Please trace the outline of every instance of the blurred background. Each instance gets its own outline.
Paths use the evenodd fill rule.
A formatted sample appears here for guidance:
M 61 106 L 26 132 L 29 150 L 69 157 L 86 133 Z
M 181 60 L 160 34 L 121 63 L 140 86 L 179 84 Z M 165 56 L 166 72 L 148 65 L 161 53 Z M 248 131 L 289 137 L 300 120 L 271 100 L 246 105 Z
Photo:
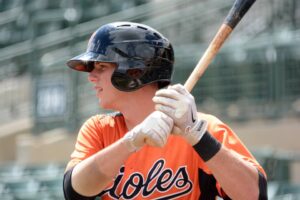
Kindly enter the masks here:
M 85 51 L 88 39 L 94 30 L 104 24 L 115 21 L 130 21 L 144 23 L 158 30 L 171 40 L 175 49 L 175 64 L 174 83 L 184 83 L 211 40 L 233 4 L 232 0 L 75 0 L 0 0 L 0 200 L 63 199 L 62 186 L 62 179 L 65 166 L 73 149 L 78 131 L 81 125 L 89 116 L 106 112 L 98 107 L 94 91 L 88 82 L 86 73 L 76 73 L 65 66 L 66 61 L 73 56 Z M 268 191 L 270 199 L 300 199 L 300 29 L 300 0 L 258 0 L 242 20 L 223 47 L 193 91 L 199 110 L 215 115 L 231 126 L 252 152 L 267 172 L 269 184 Z

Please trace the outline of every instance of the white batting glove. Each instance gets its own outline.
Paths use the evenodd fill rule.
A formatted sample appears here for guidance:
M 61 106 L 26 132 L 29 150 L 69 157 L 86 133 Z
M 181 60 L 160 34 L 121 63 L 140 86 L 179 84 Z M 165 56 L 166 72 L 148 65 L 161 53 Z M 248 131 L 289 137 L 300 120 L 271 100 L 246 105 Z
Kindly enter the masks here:
M 173 126 L 173 122 L 172 118 L 171 118 L 165 114 L 159 111 L 155 111 L 149 115 L 145 120 L 135 127 L 124 136 L 123 140 L 129 149 L 129 151 L 133 152 L 138 150 L 143 146 L 146 144 L 153 146 L 159 147 L 163 147 L 166 143 Z
M 207 122 L 204 120 L 198 119 L 196 106 L 194 98 L 184 87 L 184 86 L 180 84 L 173 85 L 175 86 L 170 86 L 166 89 L 162 89 L 157 91 L 153 99 L 154 103 L 156 103 L 155 109 L 162 112 L 171 117 L 174 121 L 174 127 L 172 133 L 182 135 L 192 146 L 198 143 L 206 131 L 207 129 Z

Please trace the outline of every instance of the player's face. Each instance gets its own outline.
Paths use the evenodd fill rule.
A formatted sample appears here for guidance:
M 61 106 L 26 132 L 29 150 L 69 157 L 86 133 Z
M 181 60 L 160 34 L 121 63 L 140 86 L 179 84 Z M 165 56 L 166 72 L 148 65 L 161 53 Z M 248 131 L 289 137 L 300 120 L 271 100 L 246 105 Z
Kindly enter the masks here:
M 107 63 L 95 62 L 93 71 L 89 73 L 88 80 L 92 83 L 94 84 L 94 89 L 96 92 L 96 96 L 98 97 L 100 106 L 103 108 L 108 109 L 113 109 L 117 107 L 116 105 L 118 101 L 118 100 L 122 99 L 122 92 L 118 90 L 112 85 L 111 81 L 111 77 L 113 73 L 116 66 L 112 63 Z

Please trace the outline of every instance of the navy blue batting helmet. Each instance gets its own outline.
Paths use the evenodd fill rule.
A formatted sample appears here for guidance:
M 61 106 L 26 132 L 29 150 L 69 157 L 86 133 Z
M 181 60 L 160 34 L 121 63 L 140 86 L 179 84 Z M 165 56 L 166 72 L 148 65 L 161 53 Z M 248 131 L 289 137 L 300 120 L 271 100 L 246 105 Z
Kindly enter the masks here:
M 116 22 L 104 25 L 94 32 L 89 41 L 86 52 L 71 59 L 66 64 L 73 69 L 80 71 L 91 72 L 94 67 L 94 61 L 102 62 L 115 63 L 117 66 L 111 77 L 112 84 L 118 89 L 122 91 L 133 91 L 149 83 L 158 82 L 160 88 L 166 86 L 170 83 L 173 70 L 174 54 L 172 46 L 168 39 L 151 27 L 141 24 L 129 22 Z

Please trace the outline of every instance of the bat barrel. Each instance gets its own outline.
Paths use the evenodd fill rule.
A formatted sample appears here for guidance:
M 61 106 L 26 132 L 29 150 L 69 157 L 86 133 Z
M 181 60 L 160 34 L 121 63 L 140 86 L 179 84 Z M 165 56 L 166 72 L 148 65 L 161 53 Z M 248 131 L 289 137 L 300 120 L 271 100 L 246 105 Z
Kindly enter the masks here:
M 257 0 L 236 0 L 225 20 L 224 23 L 231 27 L 233 30 L 235 27 L 254 3 Z
M 205 71 L 221 47 L 232 31 L 245 14 L 253 4 L 256 0 L 236 0 L 233 5 L 224 22 L 217 33 L 207 49 L 199 61 L 191 74 L 188 79 L 185 83 L 184 86 L 187 90 L 191 92 L 193 88 L 202 75 Z

